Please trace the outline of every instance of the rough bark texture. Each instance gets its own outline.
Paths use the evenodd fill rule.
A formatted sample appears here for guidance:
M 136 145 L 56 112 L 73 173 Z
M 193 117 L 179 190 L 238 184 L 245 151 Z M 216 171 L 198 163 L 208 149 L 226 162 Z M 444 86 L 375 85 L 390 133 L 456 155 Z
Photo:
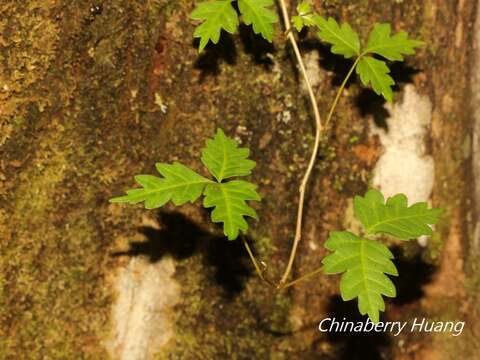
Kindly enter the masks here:
M 84 2 L 45 0 L 0 3 L 0 358 L 128 358 L 128 354 L 169 359 L 312 359 L 319 358 L 476 359 L 480 346 L 478 295 L 480 284 L 478 273 L 479 251 L 472 251 L 475 225 L 471 147 L 472 122 L 470 82 L 476 1 L 457 0 L 397 1 L 315 1 L 316 9 L 349 22 L 365 36 L 374 21 L 391 22 L 396 30 L 405 30 L 429 44 L 403 66 L 395 66 L 394 76 L 400 83 L 395 98 L 400 99 L 404 84 L 411 83 L 432 102 L 431 152 L 436 163 L 433 203 L 447 211 L 427 249 L 410 242 L 398 250 L 401 280 L 397 282 L 400 298 L 387 304 L 386 319 L 407 320 L 416 317 L 468 320 L 461 338 L 445 334 L 338 337 L 318 333 L 317 322 L 326 315 L 356 317 L 356 304 L 343 304 L 337 296 L 338 279 L 321 276 L 282 293 L 271 292 L 256 278 L 241 243 L 223 240 L 217 227 L 209 225 L 208 213 L 193 204 L 160 212 L 108 204 L 108 199 L 132 185 L 132 174 L 154 172 L 154 162 L 179 160 L 202 172 L 198 155 L 204 141 L 219 126 L 251 148 L 258 165 L 252 180 L 259 184 L 264 200 L 258 210 L 260 221 L 253 224 L 250 236 L 260 257 L 268 263 L 270 276 L 278 278 L 285 264 L 292 240 L 298 183 L 307 162 L 312 142 L 312 119 L 291 54 L 279 29 L 273 46 L 261 41 L 245 27 L 238 36 L 223 36 L 220 44 L 199 56 L 192 41 L 193 24 L 187 19 L 194 2 L 161 0 Z M 322 245 L 329 231 L 346 225 L 352 196 L 366 190 L 373 165 L 381 150 L 377 139 L 369 135 L 369 122 L 385 118 L 382 102 L 352 81 L 339 105 L 331 136 L 322 140 L 321 155 L 309 186 L 304 235 L 293 274 L 299 275 L 319 266 L 324 253 Z M 115 312 L 123 271 L 146 272 L 152 277 L 150 265 L 159 267 L 166 281 L 155 283 L 174 301 L 158 309 L 164 329 L 149 330 L 146 349 L 125 350 L 114 327 L 123 317 Z M 316 86 L 320 107 L 325 114 L 348 64 L 319 45 L 309 33 L 301 43 L 312 68 L 319 68 Z M 137 257 L 144 265 L 131 263 Z

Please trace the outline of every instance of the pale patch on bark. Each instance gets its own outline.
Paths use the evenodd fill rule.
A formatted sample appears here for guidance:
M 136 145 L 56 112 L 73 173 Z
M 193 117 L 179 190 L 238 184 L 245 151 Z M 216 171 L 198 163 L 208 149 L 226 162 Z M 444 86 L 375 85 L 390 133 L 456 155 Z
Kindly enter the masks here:
M 421 201 L 428 201 L 432 192 L 434 181 L 434 161 L 432 156 L 428 154 L 425 140 L 429 133 L 432 115 L 431 103 L 427 96 L 418 95 L 413 85 L 406 85 L 403 100 L 399 103 L 385 105 L 391 114 L 387 121 L 388 130 L 372 126 L 372 133 L 378 135 L 384 148 L 384 152 L 375 166 L 373 182 L 374 187 L 379 188 L 383 193 L 387 197 L 403 192 L 408 198 L 410 204 Z M 418 240 L 422 245 L 426 245 L 426 237 Z
M 324 79 L 325 75 L 324 71 L 320 67 L 320 62 L 319 53 L 316 51 L 312 51 L 304 54 L 303 57 L 306 70 L 311 86 L 314 88 L 318 87 Z M 305 81 L 302 81 L 302 86 L 301 84 L 302 91 L 307 92 L 307 87 Z
M 145 258 L 132 258 L 125 268 L 120 269 L 115 283 L 117 294 L 117 298 L 113 308 L 112 316 L 113 320 L 113 335 L 107 346 L 113 359 L 130 360 L 151 359 L 174 335 L 172 322 L 169 315 L 179 298 L 179 285 L 172 279 L 175 269 L 174 261 L 168 256 L 152 264 Z

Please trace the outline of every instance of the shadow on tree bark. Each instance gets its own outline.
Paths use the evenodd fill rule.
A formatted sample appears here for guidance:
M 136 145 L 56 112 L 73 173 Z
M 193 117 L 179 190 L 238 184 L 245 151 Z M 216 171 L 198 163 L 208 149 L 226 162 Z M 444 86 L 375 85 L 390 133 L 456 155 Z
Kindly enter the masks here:
M 226 237 L 212 234 L 205 231 L 199 226 L 184 215 L 178 212 L 167 212 L 161 211 L 158 215 L 158 222 L 162 225 L 160 229 L 144 226 L 137 229 L 146 237 L 146 241 L 136 241 L 130 243 L 130 248 L 126 251 L 113 252 L 111 256 L 115 257 L 128 256 L 133 257 L 140 256 L 145 257 L 152 263 L 159 261 L 165 256 L 170 255 L 176 260 L 183 260 L 201 252 L 205 265 L 214 269 L 214 283 L 222 287 L 227 297 L 233 297 L 244 289 L 245 282 L 253 275 L 247 254 L 240 241 L 228 241 Z

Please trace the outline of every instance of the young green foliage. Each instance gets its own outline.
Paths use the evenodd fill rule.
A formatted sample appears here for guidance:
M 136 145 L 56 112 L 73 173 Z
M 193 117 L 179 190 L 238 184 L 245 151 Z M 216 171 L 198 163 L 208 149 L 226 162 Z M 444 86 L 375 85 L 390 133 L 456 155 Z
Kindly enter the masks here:
M 135 176 L 135 180 L 143 187 L 139 189 L 132 189 L 127 191 L 127 195 L 111 199 L 111 202 L 123 202 L 131 204 L 136 204 L 141 202 L 145 202 L 145 208 L 150 209 L 159 208 L 171 200 L 176 206 L 181 205 L 187 202 L 194 202 L 202 193 L 204 188 L 210 181 L 182 164 L 176 162 L 172 164 L 156 163 L 156 169 L 164 178 L 160 178 L 150 175 L 139 175 Z
M 341 298 L 346 301 L 358 298 L 358 307 L 361 314 L 367 314 L 373 322 L 379 322 L 379 311 L 385 311 L 385 305 L 382 295 L 392 297 L 396 296 L 395 286 L 386 274 L 397 276 L 398 272 L 392 261 L 393 255 L 385 245 L 377 241 L 361 238 L 349 232 L 332 232 L 325 245 L 327 249 L 335 252 L 323 259 L 324 270 L 325 274 L 334 274 L 343 273 L 340 284 Z
M 364 227 L 367 234 L 374 234 L 383 233 L 388 234 L 403 240 L 409 240 L 424 235 L 432 235 L 432 230 L 429 225 L 435 224 L 438 220 L 442 213 L 442 209 L 429 209 L 427 203 L 423 202 L 415 203 L 409 207 L 407 197 L 403 194 L 398 194 L 389 198 L 386 202 L 382 194 L 378 191 L 372 189 L 367 192 L 364 197 L 356 196 L 354 199 L 354 207 L 355 215 L 361 222 Z
M 238 15 L 232 5 L 232 0 L 212 0 L 199 3 L 190 16 L 193 20 L 200 20 L 202 23 L 196 27 L 194 34 L 194 38 L 200 38 L 199 51 L 201 52 L 210 41 L 215 44 L 218 44 L 222 29 L 232 34 L 236 32 L 239 24 Z M 259 34 L 264 38 L 270 42 L 272 41 L 274 29 L 272 25 L 278 21 L 278 16 L 269 8 L 274 4 L 273 0 L 238 0 L 237 2 L 243 21 L 247 25 L 252 25 L 255 34 Z
M 298 15 L 291 18 L 295 27 L 299 32 L 305 26 L 316 26 L 319 30 L 317 34 L 321 41 L 330 44 L 332 53 L 343 56 L 348 59 L 355 58 L 354 64 L 356 72 L 360 77 L 363 86 L 371 86 L 375 93 L 382 96 L 388 101 L 393 101 L 392 87 L 395 83 L 390 75 L 390 69 L 385 61 L 372 57 L 379 56 L 391 61 L 403 61 L 403 55 L 414 54 L 416 48 L 425 44 L 421 41 L 409 39 L 406 32 L 400 32 L 391 36 L 391 28 L 389 24 L 376 23 L 369 35 L 366 47 L 362 48 L 359 36 L 347 23 L 340 24 L 333 18 L 326 19 L 311 11 L 311 4 L 307 1 L 300 4 L 297 8 Z
M 389 74 L 390 70 L 385 62 L 374 58 L 370 56 L 361 56 L 356 67 L 356 72 L 360 77 L 362 84 L 367 87 L 371 85 L 373 89 L 378 95 L 382 95 L 387 101 L 393 101 L 393 95 L 392 86 L 396 83 Z
M 224 225 L 224 232 L 230 241 L 237 238 L 240 230 L 244 232 L 248 229 L 248 224 L 243 217 L 248 216 L 257 219 L 257 215 L 254 209 L 247 205 L 246 201 L 249 200 L 261 201 L 260 197 L 256 191 L 256 185 L 242 180 L 234 180 L 229 182 L 223 183 L 207 184 L 204 194 L 205 196 L 203 204 L 206 208 L 214 207 L 211 218 L 214 223 L 222 222 Z
M 319 16 L 318 15 L 316 24 L 319 29 L 318 35 L 321 40 L 332 45 L 331 51 L 335 54 L 342 55 L 346 58 L 350 58 L 354 56 L 360 56 L 360 42 L 358 34 L 346 23 L 340 25 L 332 18 L 325 19 Z
M 150 175 L 139 175 L 134 178 L 142 188 L 128 190 L 126 195 L 113 198 L 109 202 L 136 204 L 144 201 L 145 208 L 150 209 L 161 207 L 171 200 L 176 205 L 181 205 L 188 202 L 195 202 L 203 193 L 205 197 L 203 203 L 206 208 L 214 207 L 211 216 L 212 221 L 216 223 L 223 222 L 224 233 L 231 241 L 237 238 L 240 231 L 248 231 L 248 225 L 244 217 L 257 218 L 255 210 L 248 205 L 247 201 L 260 201 L 261 199 L 254 184 L 244 180 L 222 181 L 228 178 L 249 175 L 255 166 L 255 162 L 248 159 L 249 150 L 245 148 L 239 148 L 235 140 L 227 137 L 221 129 L 217 129 L 215 137 L 206 141 L 206 146 L 202 151 L 202 161 L 210 173 L 214 177 L 215 181 L 205 178 L 189 168 L 177 162 L 173 164 L 157 163 L 156 167 L 162 178 Z
M 305 27 L 315 26 L 317 22 L 318 15 L 313 12 L 311 6 L 310 2 L 304 1 L 297 5 L 296 9 L 298 14 L 292 17 L 292 22 L 296 30 L 299 32 Z
M 379 322 L 379 312 L 386 308 L 382 296 L 395 297 L 396 293 L 395 287 L 387 275 L 397 276 L 398 272 L 391 260 L 393 256 L 386 246 L 379 241 L 360 237 L 349 232 L 332 232 L 325 245 L 326 249 L 334 251 L 323 259 L 324 270 L 325 274 L 334 274 L 343 273 L 340 284 L 340 291 L 344 302 L 358 297 L 358 308 L 362 315 L 367 314 L 373 322 Z M 398 194 L 386 200 L 378 190 L 370 189 L 364 197 L 356 196 L 354 200 L 355 215 L 365 228 L 367 234 L 385 233 L 403 240 L 411 239 L 423 235 L 431 235 L 432 231 L 429 225 L 435 224 L 438 220 L 442 211 L 438 209 L 428 209 L 426 202 L 416 203 L 408 207 L 406 195 Z
M 318 30 L 317 35 L 324 42 L 330 44 L 332 53 L 343 56 L 348 59 L 354 59 L 355 70 L 364 86 L 371 86 L 375 93 L 382 96 L 388 101 L 393 101 L 393 92 L 392 88 L 395 82 L 390 75 L 390 70 L 386 61 L 373 57 L 378 56 L 390 61 L 403 61 L 403 56 L 414 54 L 415 48 L 425 45 L 422 41 L 409 39 L 407 33 L 402 31 L 392 35 L 390 24 L 376 23 L 368 36 L 367 45 L 362 48 L 358 33 L 354 31 L 348 23 L 339 24 L 334 18 L 325 19 L 313 11 L 310 1 L 303 1 L 297 7 L 297 15 L 292 17 L 293 27 L 300 32 L 305 26 L 309 27 L 316 26 Z M 236 32 L 239 22 L 238 16 L 232 5 L 232 0 L 212 0 L 198 4 L 190 18 L 203 22 L 195 29 L 194 36 L 200 38 L 199 51 L 203 50 L 209 41 L 218 43 L 222 29 L 230 33 Z M 251 25 L 255 34 L 259 34 L 268 41 L 272 42 L 274 29 L 273 24 L 278 21 L 278 17 L 272 10 L 273 0 L 237 0 L 238 8 L 246 25 Z
M 200 20 L 203 22 L 196 29 L 193 36 L 196 38 L 200 38 L 199 51 L 203 50 L 209 41 L 213 41 L 214 45 L 218 43 L 222 29 L 233 34 L 237 29 L 239 23 L 237 14 L 231 3 L 233 0 L 214 0 L 200 3 L 195 10 L 191 13 L 190 17 L 195 20 Z
M 408 39 L 408 34 L 403 31 L 391 36 L 391 26 L 387 23 L 376 23 L 369 36 L 367 45 L 364 51 L 366 53 L 373 53 L 381 56 L 391 61 L 403 61 L 403 55 L 411 55 L 415 53 L 415 48 L 424 45 L 424 42 L 418 40 Z
M 244 23 L 247 25 L 252 25 L 255 34 L 261 34 L 263 38 L 271 42 L 273 38 L 273 33 L 274 31 L 273 24 L 278 21 L 277 15 L 270 8 L 273 4 L 273 0 L 238 0 L 238 6 L 243 18 Z
M 203 204 L 206 208 L 212 208 L 212 222 L 223 222 L 225 235 L 234 240 L 241 231 L 247 231 L 246 215 L 256 218 L 256 214 L 246 201 L 260 201 L 255 185 L 242 180 L 223 181 L 233 177 L 249 175 L 256 163 L 248 159 L 249 150 L 240 148 L 219 129 L 214 139 L 208 140 L 206 148 L 202 152 L 202 161 L 216 181 L 209 180 L 176 163 L 170 168 L 163 166 L 159 169 L 164 179 L 142 176 L 135 178 L 145 188 L 129 190 L 126 196 L 118 198 L 113 201 L 137 203 L 145 200 L 145 205 L 151 207 L 160 206 L 170 200 L 177 204 L 196 200 L 203 192 L 205 196 Z M 346 23 L 339 24 L 333 17 L 326 19 L 315 13 L 309 0 L 297 4 L 297 15 L 292 17 L 293 27 L 299 32 L 305 27 L 316 27 L 319 39 L 331 46 L 331 52 L 352 60 L 353 64 L 338 92 L 326 121 L 328 123 L 346 83 L 355 70 L 364 86 L 369 86 L 388 101 L 393 101 L 393 81 L 386 61 L 403 61 L 403 57 L 414 53 L 416 48 L 424 45 L 421 41 L 409 39 L 406 32 L 391 34 L 390 24 L 375 24 L 368 37 L 367 44 L 363 47 L 358 34 Z M 392 260 L 393 255 L 386 246 L 377 240 L 358 236 L 349 232 L 332 232 L 325 245 L 332 252 L 322 260 L 326 274 L 342 274 L 339 291 L 345 301 L 357 298 L 359 311 L 375 322 L 379 321 L 380 311 L 386 310 L 383 296 L 396 297 L 395 287 L 388 275 L 397 276 L 398 272 Z M 386 234 L 405 240 L 432 233 L 431 225 L 437 222 L 441 214 L 440 209 L 429 209 L 426 203 L 418 203 L 408 206 L 406 195 L 398 194 L 386 200 L 378 190 L 369 190 L 364 197 L 357 196 L 354 200 L 355 215 L 364 226 L 366 235 Z M 217 44 L 222 29 L 234 34 L 238 26 L 238 16 L 231 4 L 233 0 L 213 0 L 198 4 L 191 17 L 202 21 L 193 35 L 200 38 L 200 52 L 210 40 Z M 273 38 L 273 24 L 279 20 L 272 10 L 273 0 L 237 0 L 238 9 L 245 24 L 252 25 L 253 31 L 269 41 Z M 288 266 L 277 288 L 282 288 L 288 276 L 295 256 L 296 242 L 291 253 Z M 261 278 L 264 279 L 257 262 L 252 258 Z M 296 51 L 297 61 L 302 64 L 301 55 Z M 295 38 L 290 35 L 290 39 L 296 49 Z M 285 2 L 279 3 L 286 12 Z
M 238 148 L 238 143 L 234 140 L 227 137 L 220 128 L 213 139 L 206 139 L 206 146 L 202 151 L 201 161 L 209 170 L 212 175 L 216 178 L 217 182 L 221 182 L 225 179 L 238 176 L 245 176 L 250 175 L 251 171 L 257 164 L 253 161 L 248 159 L 250 152 L 248 148 Z

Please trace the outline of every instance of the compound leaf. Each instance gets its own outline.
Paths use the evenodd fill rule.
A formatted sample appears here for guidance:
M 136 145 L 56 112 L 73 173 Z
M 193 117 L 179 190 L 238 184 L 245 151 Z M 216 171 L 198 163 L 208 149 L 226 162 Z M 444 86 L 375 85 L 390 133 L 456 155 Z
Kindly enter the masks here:
M 296 30 L 299 32 L 306 26 L 308 27 L 316 25 L 318 21 L 318 15 L 313 12 L 311 8 L 311 5 L 309 1 L 306 1 L 299 3 L 296 9 L 298 14 L 292 17 L 292 22 Z
M 157 163 L 156 167 L 162 178 L 150 175 L 139 175 L 134 178 L 143 187 L 135 189 L 128 190 L 126 195 L 110 199 L 111 203 L 125 203 L 136 204 L 144 201 L 147 209 L 157 208 L 163 206 L 170 200 L 176 205 L 180 205 L 197 200 L 203 193 L 204 197 L 203 205 L 207 208 L 214 208 L 211 214 L 212 222 L 223 222 L 224 232 L 230 241 L 237 238 L 240 231 L 248 231 L 248 225 L 245 219 L 246 216 L 257 218 L 256 211 L 247 204 L 248 200 L 261 201 L 260 197 L 256 190 L 256 185 L 242 180 L 235 180 L 222 183 L 222 180 L 230 177 L 248 175 L 255 166 L 255 162 L 248 159 L 249 149 L 245 148 L 239 148 L 236 141 L 226 136 L 219 128 L 214 138 L 207 140 L 206 146 L 202 152 L 202 161 L 216 179 L 216 181 L 209 180 L 183 165 L 177 162 L 171 164 Z
M 398 194 L 390 198 L 385 202 L 383 195 L 377 190 L 371 189 L 366 193 L 364 197 L 356 196 L 354 200 L 354 207 L 355 215 L 361 222 L 365 228 L 367 233 L 373 234 L 378 233 L 384 233 L 389 234 L 403 240 L 416 238 L 422 235 L 432 235 L 432 230 L 429 225 L 435 224 L 438 220 L 442 212 L 442 209 L 429 209 L 427 203 L 423 202 L 416 203 L 409 207 L 408 205 L 407 198 L 404 194 Z
M 346 58 L 349 58 L 360 55 L 360 42 L 358 34 L 351 28 L 349 24 L 345 23 L 340 26 L 332 17 L 327 20 L 320 16 L 315 16 L 316 25 L 319 27 L 318 35 L 322 41 L 332 44 L 332 53 L 342 55 Z
M 379 322 L 379 311 L 384 311 L 385 305 L 382 295 L 389 297 L 396 297 L 396 291 L 393 283 L 386 274 L 397 276 L 398 272 L 392 261 L 393 255 L 385 245 L 377 241 L 361 238 L 349 232 L 332 232 L 325 244 L 326 248 L 334 252 L 323 259 L 324 270 L 325 274 L 334 274 L 343 273 L 340 284 L 341 298 L 346 301 L 358 298 L 358 308 L 362 315 L 368 314 L 369 318 L 374 322 Z
M 402 31 L 397 33 L 392 36 L 391 33 L 391 26 L 387 23 L 383 24 L 378 22 L 374 27 L 369 36 L 367 46 L 364 52 L 367 53 L 374 53 L 392 61 L 403 61 L 403 55 L 415 54 L 415 48 L 424 45 L 424 42 L 412 39 L 408 39 L 408 34 Z
M 382 95 L 386 100 L 391 102 L 393 99 L 392 85 L 396 82 L 389 76 L 390 70 L 384 61 L 376 59 L 370 56 L 362 56 L 357 65 L 356 71 L 359 75 L 362 82 L 365 86 L 371 85 L 373 89 L 378 95 Z
M 208 169 L 213 176 L 220 182 L 225 179 L 236 176 L 242 176 L 249 175 L 256 164 L 255 161 L 249 160 L 248 157 L 250 152 L 248 148 L 239 148 L 237 142 L 233 139 L 227 137 L 221 129 L 217 129 L 217 132 L 214 138 L 206 140 L 206 146 L 202 151 L 201 161 Z
M 274 31 L 273 24 L 278 21 L 277 15 L 272 10 L 266 7 L 272 6 L 274 2 L 273 0 L 238 0 L 238 6 L 240 11 L 243 16 L 243 20 L 246 25 L 252 25 L 255 34 L 261 34 L 263 38 L 271 42 L 273 38 L 273 33 Z
M 145 208 L 150 209 L 161 207 L 171 199 L 175 205 L 181 205 L 189 201 L 194 202 L 203 192 L 205 185 L 212 182 L 182 164 L 176 162 L 173 164 L 157 163 L 156 168 L 163 178 L 150 175 L 136 175 L 135 180 L 143 187 L 141 188 L 128 190 L 126 195 L 111 199 L 110 202 L 115 203 L 123 203 L 136 204 L 141 202 L 145 202 Z
M 261 201 L 260 197 L 256 190 L 256 186 L 246 181 L 238 180 L 234 180 L 226 183 L 213 183 L 206 186 L 204 193 L 205 196 L 203 204 L 206 208 L 214 207 L 210 217 L 214 223 L 223 222 L 224 233 L 230 241 L 237 238 L 240 230 L 244 232 L 248 229 L 248 225 L 244 217 L 248 216 L 253 218 L 257 218 L 256 211 L 245 202 L 249 200 Z
M 232 0 L 215 0 L 213 1 L 203 2 L 198 5 L 191 14 L 190 17 L 195 20 L 200 20 L 203 22 L 196 29 L 193 36 L 196 38 L 200 38 L 199 51 L 201 52 L 210 40 L 215 44 L 218 43 L 222 29 L 230 33 L 234 33 L 236 30 L 239 23 L 237 13 L 231 4 Z

